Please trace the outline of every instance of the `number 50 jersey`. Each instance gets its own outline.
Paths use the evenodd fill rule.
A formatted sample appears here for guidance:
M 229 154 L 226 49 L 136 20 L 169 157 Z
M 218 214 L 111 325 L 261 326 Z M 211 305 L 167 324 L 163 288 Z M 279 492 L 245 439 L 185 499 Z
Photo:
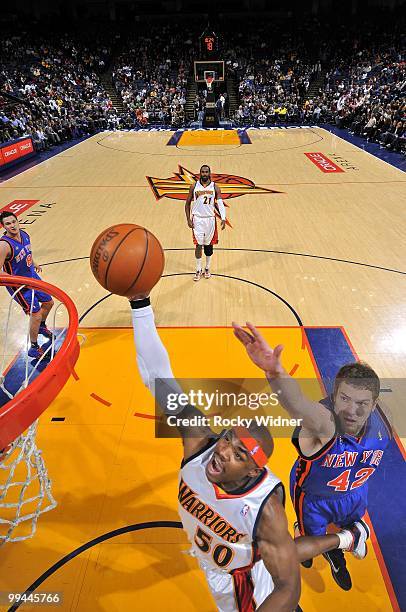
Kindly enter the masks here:
M 262 509 L 270 495 L 279 487 L 283 490 L 283 486 L 278 478 L 266 467 L 251 487 L 234 494 L 229 494 L 208 480 L 205 471 L 206 466 L 211 459 L 216 439 L 203 450 L 181 464 L 178 499 L 179 503 L 179 513 L 185 530 L 192 545 L 192 551 L 199 559 L 202 565 L 229 572 L 235 569 L 249 566 L 256 562 L 259 558 L 255 543 L 256 531 Z

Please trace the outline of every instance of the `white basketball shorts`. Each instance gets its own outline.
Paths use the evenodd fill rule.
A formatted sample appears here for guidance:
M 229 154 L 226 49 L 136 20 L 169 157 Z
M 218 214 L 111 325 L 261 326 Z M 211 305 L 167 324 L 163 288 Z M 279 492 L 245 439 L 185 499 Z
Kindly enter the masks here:
M 218 242 L 217 222 L 215 217 L 200 217 L 192 216 L 193 224 L 193 241 L 195 245 L 210 245 L 217 244 Z
M 213 568 L 204 567 L 200 564 L 206 576 L 207 582 L 219 612 L 239 612 L 239 610 L 255 610 L 254 602 L 258 608 L 273 590 L 274 586 L 271 576 L 267 570 L 262 560 L 259 560 L 250 570 L 242 572 L 234 572 L 234 574 L 219 571 Z

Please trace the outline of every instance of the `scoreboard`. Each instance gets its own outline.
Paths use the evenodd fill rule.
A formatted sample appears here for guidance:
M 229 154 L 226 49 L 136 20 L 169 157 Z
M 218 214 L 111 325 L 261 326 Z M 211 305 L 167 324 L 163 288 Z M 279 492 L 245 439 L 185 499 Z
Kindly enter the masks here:
M 216 34 L 208 27 L 207 27 L 205 31 L 201 34 L 200 39 L 200 55 L 201 59 L 217 59 L 217 54 L 219 50 L 219 40 Z

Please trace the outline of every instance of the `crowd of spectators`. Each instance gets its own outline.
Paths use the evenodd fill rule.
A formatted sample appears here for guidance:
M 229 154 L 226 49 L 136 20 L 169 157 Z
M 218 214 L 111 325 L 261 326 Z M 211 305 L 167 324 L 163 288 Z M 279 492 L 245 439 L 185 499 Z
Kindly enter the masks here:
M 273 49 L 268 49 L 266 44 L 260 36 L 248 46 L 237 48 L 230 52 L 229 67 L 239 81 L 240 103 L 233 117 L 238 124 L 262 126 L 283 123 L 318 124 L 322 122 L 348 128 L 351 132 L 365 137 L 395 151 L 405 152 L 405 118 L 406 70 L 404 44 L 401 27 L 380 31 L 378 27 L 366 28 L 362 36 L 349 29 L 336 28 L 330 32 L 319 34 L 319 48 L 316 55 L 307 43 L 306 28 L 302 31 L 303 37 L 295 40 L 294 47 L 289 40 L 283 40 Z M 318 23 L 313 22 L 311 30 L 317 36 Z
M 357 52 L 350 66 L 337 66 L 326 75 L 325 94 L 331 109 L 334 114 L 334 120 L 338 127 L 347 127 L 351 133 L 363 136 L 391 150 L 402 152 L 406 151 L 405 129 L 406 125 L 406 67 L 404 54 L 391 44 L 374 51 L 362 49 Z
M 196 49 L 193 42 L 197 37 L 197 33 L 187 34 L 184 29 L 176 34 L 172 26 L 162 26 L 158 28 L 149 28 L 148 35 L 144 33 L 128 35 L 123 41 L 121 46 L 124 50 L 116 59 L 112 76 L 114 85 L 121 97 L 126 111 L 136 116 L 138 123 L 142 126 L 151 123 L 158 123 L 177 127 L 185 124 L 185 107 L 188 76 L 195 57 Z
M 72 139 L 108 128 L 114 128 L 117 124 L 118 118 L 99 78 L 109 60 L 110 50 L 107 44 L 93 44 L 91 49 L 87 44 L 66 36 L 53 39 L 49 36 L 43 39 L 37 36 L 30 40 L 28 33 L 3 38 L 3 50 L 0 65 L 0 91 L 4 93 L 0 110 L 0 137 L 2 142 L 22 136 L 32 136 L 38 150 L 43 150 Z
M 28 32 L 13 36 L 4 36 L 0 64 L 0 91 L 14 98 L 14 102 L 3 97 L 0 103 L 0 137 L 3 142 L 20 136 L 31 135 L 38 149 L 43 150 L 66 141 L 106 129 L 128 129 L 160 124 L 176 128 L 185 124 L 185 107 L 188 81 L 197 52 L 198 30 L 181 28 L 177 34 L 170 24 L 126 33 L 100 31 L 89 43 L 88 36 L 72 35 L 32 35 Z M 273 24 L 271 38 L 268 25 L 247 24 L 244 33 L 234 27 L 223 33 L 224 46 L 222 50 L 227 74 L 234 78 L 238 90 L 239 104 L 232 117 L 237 124 L 262 126 L 283 123 L 317 124 L 331 123 L 397 151 L 405 151 L 405 105 L 406 75 L 401 24 L 391 29 L 367 28 L 326 26 L 313 19 L 291 28 L 296 35 L 283 25 Z M 195 100 L 195 119 L 204 118 L 205 91 L 199 91 Z M 217 98 L 218 114 L 223 118 L 229 114 L 229 98 L 224 92 Z M 106 75 L 121 100 L 121 105 L 114 107 L 106 88 Z

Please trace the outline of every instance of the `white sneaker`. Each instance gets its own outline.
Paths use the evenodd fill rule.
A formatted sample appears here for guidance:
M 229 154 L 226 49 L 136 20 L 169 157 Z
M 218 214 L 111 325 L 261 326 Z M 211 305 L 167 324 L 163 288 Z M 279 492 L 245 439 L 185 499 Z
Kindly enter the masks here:
M 368 526 L 364 521 L 361 520 L 354 523 L 349 529 L 353 535 L 354 541 L 350 551 L 357 559 L 362 559 L 366 557 L 367 553 L 367 546 L 366 542 L 370 535 L 370 530 Z
M 196 271 L 195 275 L 193 279 L 193 280 L 197 282 L 198 281 L 202 278 L 202 272 L 203 271 L 200 270 Z
M 209 279 L 211 276 L 210 270 L 207 267 L 204 272 L 204 277 L 205 279 Z

